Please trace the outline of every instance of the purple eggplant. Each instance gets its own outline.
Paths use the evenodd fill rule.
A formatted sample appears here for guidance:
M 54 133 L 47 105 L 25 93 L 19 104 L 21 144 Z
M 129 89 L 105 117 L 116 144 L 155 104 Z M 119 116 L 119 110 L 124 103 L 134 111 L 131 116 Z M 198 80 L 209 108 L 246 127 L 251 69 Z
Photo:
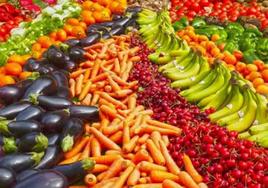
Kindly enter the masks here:
M 56 134 L 51 134 L 47 135 L 48 141 L 48 145 L 51 146 L 58 145 L 58 144 L 60 141 L 61 136 L 62 135 L 58 134 L 54 133 Z
M 45 109 L 50 111 L 63 109 L 68 107 L 73 104 L 71 101 L 65 98 L 54 96 L 49 96 L 39 95 L 36 100 L 37 104 L 44 108 Z
M 117 35 L 121 35 L 125 33 L 125 27 L 120 25 L 117 25 L 113 26 L 109 33 L 110 33 L 111 36 Z
M 81 62 L 85 60 L 84 58 L 85 50 L 83 48 L 76 46 L 77 47 L 72 47 L 70 48 L 68 53 L 71 60 L 77 62 L 77 63 Z
M 50 146 L 46 149 L 45 154 L 41 161 L 40 162 L 35 168 L 38 169 L 48 169 L 54 166 L 59 163 L 62 159 L 63 158 L 63 154 L 59 146 L 55 145 L 56 146 Z
M 68 114 L 67 110 L 58 110 L 60 111 L 47 112 L 43 114 L 41 118 L 40 123 L 44 126 L 43 129 L 46 133 L 56 133 L 60 132 L 63 128 L 63 126 L 68 119 L 69 117 L 69 112 Z
M 90 25 L 87 29 L 87 34 L 90 35 L 93 33 L 98 32 L 99 33 L 108 32 L 109 30 L 109 28 L 98 24 L 92 24 L 94 25 Z
M 94 106 L 78 105 L 72 105 L 67 108 L 70 114 L 70 117 L 75 118 L 80 118 L 84 120 L 91 121 L 98 121 L 99 119 L 99 110 L 98 108 Z
M 23 152 L 33 152 L 31 151 L 37 152 L 41 152 L 45 150 L 48 146 L 48 139 L 44 134 L 36 132 L 32 132 L 32 133 L 27 134 L 20 138 L 18 142 L 18 151 Z
M 12 188 L 68 188 L 68 182 L 66 178 L 60 173 L 56 171 L 52 170 L 44 170 L 36 173 L 20 182 L 19 182 Z
M 24 94 L 22 89 L 18 87 L 18 86 L 14 84 L 15 85 L 8 85 L 0 88 L 0 100 L 2 104 L 10 104 L 18 101 L 23 95 Z
M 37 70 L 35 70 L 41 74 L 41 75 L 45 75 L 48 74 L 57 69 L 53 64 L 46 63 L 48 64 L 41 64 Z
M 33 152 L 29 153 L 16 153 L 8 155 L 3 156 L 5 157 L 0 158 L 0 166 L 12 169 L 17 173 L 28 169 L 33 167 L 39 163 L 44 154 L 42 151 L 42 153 L 38 153 Z
M 68 120 L 64 126 L 61 136 L 61 147 L 64 152 L 71 150 L 75 142 L 82 136 L 84 128 L 83 125 L 84 125 L 83 121 L 77 118 L 72 118 Z
M 13 136 L 17 138 L 29 133 L 34 132 L 41 132 L 42 128 L 42 125 L 38 122 L 33 120 L 19 121 L 12 121 L 2 120 L 4 121 L 0 121 L 0 133 L 10 136 Z
M 64 62 L 64 66 L 63 69 L 69 72 L 71 72 L 76 69 L 78 65 L 73 61 L 71 60 L 66 61 Z
M 15 153 L 17 150 L 16 142 L 15 138 L 11 137 L 4 137 L 3 140 L 3 150 L 5 154 Z
M 117 14 L 113 14 L 112 16 L 112 20 L 115 21 L 116 21 L 122 18 L 122 15 Z
M 68 180 L 69 184 L 70 185 L 82 179 L 87 173 L 93 169 L 95 165 L 95 161 L 89 159 L 85 159 L 81 161 L 80 161 L 65 165 L 59 165 L 52 168 L 52 169 L 57 171 L 64 175 Z
M 27 178 L 28 178 L 37 173 L 41 170 L 37 169 L 29 169 L 27 170 L 20 172 L 22 173 L 17 174 L 16 178 L 17 182 L 20 182 L 26 179 Z
M 24 71 L 35 72 L 39 69 L 40 65 L 41 65 L 39 61 L 34 58 L 29 58 L 26 62 L 24 66 L 23 65 L 23 69 Z
M 55 95 L 59 97 L 65 98 L 70 100 L 71 98 L 71 93 L 69 88 L 67 87 L 58 87 L 57 92 Z
M 1 133 L 0 136 L 0 146 L 4 145 L 3 144 L 3 141 L 4 137 Z
M 0 187 L 3 188 L 9 188 L 13 187 L 16 183 L 16 176 L 15 172 L 11 169 L 6 168 L 2 167 L 0 167 Z
M 82 47 L 86 47 L 91 45 L 94 44 L 100 40 L 101 36 L 102 35 L 98 32 L 93 32 L 95 33 L 91 33 L 90 36 L 86 37 L 87 38 L 80 39 L 80 43 Z
M 80 45 L 80 41 L 77 39 L 69 39 L 64 42 L 64 43 L 71 47 L 78 46 Z
M 102 39 L 108 39 L 112 37 L 108 31 L 106 32 L 104 32 L 100 35 L 102 35 Z
M 21 102 L 17 102 L 0 109 L 0 117 L 2 117 L 8 119 L 12 119 L 16 117 L 20 112 L 24 110 L 30 106 L 31 106 L 31 103 L 27 101 L 19 101 Z
M 16 86 L 23 90 L 24 92 L 29 86 L 30 88 L 30 86 L 33 82 L 33 80 L 31 79 L 25 79 L 27 80 L 23 80 L 16 83 Z
M 23 99 L 27 100 L 29 99 L 31 95 L 42 95 L 40 94 L 49 95 L 55 93 L 57 90 L 57 85 L 55 80 L 50 76 L 42 76 L 38 78 L 33 82 L 33 83 L 26 91 L 24 95 Z
M 51 76 L 55 79 L 57 86 L 58 87 L 69 87 L 69 81 L 68 83 L 69 77 L 69 75 L 62 70 L 58 70 L 51 72 Z
M 63 52 L 55 46 L 53 45 L 51 46 L 50 46 L 46 52 L 45 56 L 49 62 L 53 64 L 54 65 L 59 68 L 63 68 L 64 63 L 65 59 L 65 56 Z
M 45 111 L 41 107 L 36 105 L 31 105 L 33 106 L 30 106 L 24 110 L 19 113 L 16 117 L 17 122 L 18 121 L 29 120 L 38 120 Z

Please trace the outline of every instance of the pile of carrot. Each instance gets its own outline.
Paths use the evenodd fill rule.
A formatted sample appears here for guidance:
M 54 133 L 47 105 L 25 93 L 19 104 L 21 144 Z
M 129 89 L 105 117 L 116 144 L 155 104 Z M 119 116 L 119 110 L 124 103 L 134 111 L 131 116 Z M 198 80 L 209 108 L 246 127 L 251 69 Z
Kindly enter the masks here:
M 137 96 L 135 92 L 138 86 L 136 81 L 128 82 L 129 74 L 135 62 L 139 61 L 139 57 L 135 55 L 139 51 L 138 47 L 130 48 L 130 36 L 126 35 L 122 36 L 117 36 L 85 48 L 87 61 L 80 64 L 80 68 L 70 75 L 70 87 L 72 95 L 78 99 L 78 104 L 99 106 L 100 112 L 100 122 L 85 125 L 85 134 L 72 150 L 65 154 L 65 159 L 62 164 L 69 163 L 89 157 L 96 161 L 95 169 L 87 175 L 84 179 L 86 186 L 70 186 L 74 188 L 90 187 L 95 188 L 125 188 L 129 187 L 138 188 L 174 188 L 187 187 L 191 188 L 206 187 L 202 182 L 202 178 L 195 169 L 190 159 L 187 155 L 183 156 L 185 171 L 181 171 L 169 153 L 167 149 L 169 142 L 168 136 L 180 136 L 181 130 L 174 126 L 151 119 L 153 112 L 136 103 Z

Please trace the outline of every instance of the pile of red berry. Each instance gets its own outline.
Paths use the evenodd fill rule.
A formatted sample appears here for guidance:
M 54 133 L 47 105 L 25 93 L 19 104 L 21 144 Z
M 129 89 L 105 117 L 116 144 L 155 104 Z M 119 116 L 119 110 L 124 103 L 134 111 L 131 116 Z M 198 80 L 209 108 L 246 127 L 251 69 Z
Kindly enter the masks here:
M 181 137 L 174 137 L 170 138 L 169 151 L 180 167 L 183 167 L 182 154 L 185 153 L 190 156 L 196 169 L 202 174 L 206 183 L 211 187 L 248 187 L 252 188 L 257 187 L 264 187 L 268 185 L 268 151 L 262 148 L 257 147 L 251 142 L 244 140 L 238 140 L 236 132 L 231 132 L 224 128 L 209 122 L 207 115 L 213 111 L 211 110 L 202 113 L 197 106 L 190 104 L 178 94 L 180 92 L 169 87 L 169 80 L 163 77 L 157 70 L 157 66 L 153 64 L 148 60 L 147 56 L 151 53 L 148 49 L 145 44 L 141 43 L 137 38 L 132 38 L 132 44 L 138 46 L 142 49 L 139 53 L 141 61 L 135 65 L 130 78 L 132 80 L 138 80 L 140 86 L 138 94 L 138 102 L 148 108 L 154 111 L 154 118 L 163 122 L 167 122 L 182 128 L 182 133 Z

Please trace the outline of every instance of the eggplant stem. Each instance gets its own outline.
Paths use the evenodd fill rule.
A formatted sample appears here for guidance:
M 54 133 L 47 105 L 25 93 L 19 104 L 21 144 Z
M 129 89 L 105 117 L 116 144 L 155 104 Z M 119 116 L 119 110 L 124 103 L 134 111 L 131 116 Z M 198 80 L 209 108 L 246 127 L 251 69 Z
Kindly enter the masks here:
M 31 94 L 29 97 L 29 101 L 34 104 L 37 105 L 39 104 L 38 100 L 39 94 Z
M 35 142 L 36 140 L 36 144 L 33 148 L 33 151 L 40 152 L 40 151 L 44 151 L 48 146 L 48 138 L 43 134 L 41 133 L 36 137 Z
M 66 152 L 72 149 L 72 148 L 74 144 L 74 137 L 69 135 L 65 136 L 67 137 L 64 137 L 61 143 L 61 147 L 64 152 Z
M 10 131 L 8 129 L 8 125 L 10 121 L 6 120 L 1 120 L 0 123 L 0 133 L 5 133 L 3 134 L 11 135 Z
M 7 154 L 16 152 L 17 150 L 16 142 L 14 137 L 8 137 L 10 138 L 4 137 L 3 142 L 4 142 L 3 147 L 4 152 Z
M 36 165 L 40 162 L 44 155 L 44 152 L 37 153 L 35 152 L 31 152 L 28 154 L 32 155 L 31 159 L 36 163 L 33 165 Z
M 83 169 L 87 171 L 89 171 L 93 170 L 96 163 L 94 160 L 87 158 L 81 161 Z

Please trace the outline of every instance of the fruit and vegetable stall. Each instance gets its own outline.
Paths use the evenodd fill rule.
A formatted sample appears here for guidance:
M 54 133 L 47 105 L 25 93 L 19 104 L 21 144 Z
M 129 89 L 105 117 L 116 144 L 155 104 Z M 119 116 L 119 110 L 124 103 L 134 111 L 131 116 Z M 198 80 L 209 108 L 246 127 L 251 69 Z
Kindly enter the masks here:
M 128 0 L 0 0 L 0 188 L 183 188 L 268 188 L 268 1 L 245 0 Z

